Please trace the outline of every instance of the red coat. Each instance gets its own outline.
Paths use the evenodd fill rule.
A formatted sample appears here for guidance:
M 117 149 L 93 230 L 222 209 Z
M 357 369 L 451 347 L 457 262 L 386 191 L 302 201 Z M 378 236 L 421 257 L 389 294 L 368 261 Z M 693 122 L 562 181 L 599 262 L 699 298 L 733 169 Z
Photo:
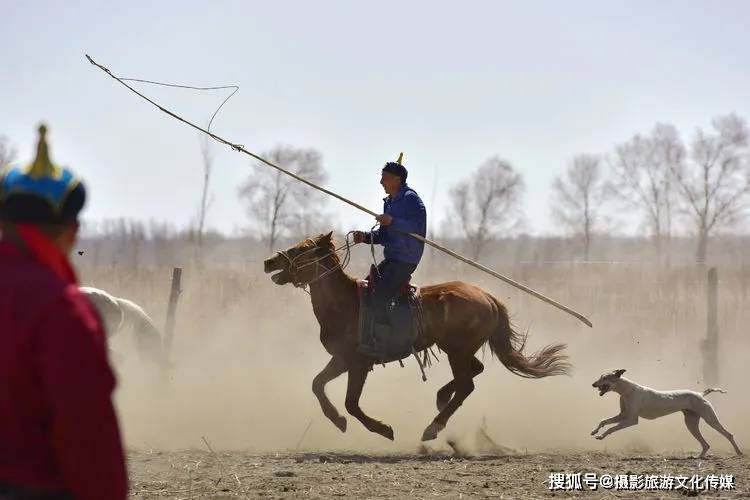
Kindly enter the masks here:
M 127 497 L 127 474 L 117 420 L 111 398 L 116 382 L 107 358 L 104 332 L 97 314 L 79 290 L 66 259 L 38 233 L 23 233 L 25 239 L 30 234 L 34 237 L 27 241 L 33 257 L 4 241 L 0 241 L 0 482 L 33 488 L 68 491 L 78 500 L 119 500 Z

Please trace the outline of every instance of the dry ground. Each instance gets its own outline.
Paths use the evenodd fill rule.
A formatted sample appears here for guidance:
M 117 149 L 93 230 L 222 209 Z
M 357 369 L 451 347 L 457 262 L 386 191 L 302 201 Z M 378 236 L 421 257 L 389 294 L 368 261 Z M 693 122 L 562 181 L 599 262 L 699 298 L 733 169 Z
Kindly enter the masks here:
M 618 497 L 659 498 L 678 498 L 697 495 L 688 491 L 619 491 L 609 490 L 566 492 L 550 492 L 547 481 L 551 472 L 614 474 L 685 475 L 732 474 L 735 478 L 736 490 L 701 492 L 696 496 L 708 498 L 750 498 L 750 458 L 716 455 L 700 460 L 685 453 L 640 455 L 636 454 L 590 452 L 522 454 L 510 456 L 492 455 L 463 456 L 446 453 L 418 454 L 377 454 L 306 452 L 257 453 L 249 452 L 219 452 L 194 450 L 177 452 L 133 451 L 129 454 L 131 474 L 131 498 L 164 498 L 177 499 L 200 498 L 459 498 L 542 498 L 565 497 L 606 498 Z

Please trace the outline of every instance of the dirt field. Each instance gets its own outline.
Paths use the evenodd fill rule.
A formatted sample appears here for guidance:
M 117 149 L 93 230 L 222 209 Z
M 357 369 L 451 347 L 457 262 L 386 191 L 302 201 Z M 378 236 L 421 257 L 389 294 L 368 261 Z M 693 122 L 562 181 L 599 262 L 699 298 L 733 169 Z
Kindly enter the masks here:
M 285 452 L 281 453 L 212 452 L 195 450 L 177 452 L 139 451 L 130 453 L 131 498 L 195 498 L 350 498 L 509 498 L 574 497 L 597 498 L 626 497 L 651 498 L 693 496 L 708 498 L 750 498 L 750 458 L 738 458 L 721 454 L 699 460 L 684 453 L 653 455 L 586 453 L 557 454 L 551 453 L 506 456 L 492 455 L 461 456 L 449 452 L 426 454 L 369 454 L 308 452 L 302 453 Z M 575 473 L 665 475 L 682 476 L 733 475 L 736 489 L 694 492 L 684 489 L 672 491 L 625 491 L 612 489 L 592 491 L 550 491 L 548 482 L 551 472 Z

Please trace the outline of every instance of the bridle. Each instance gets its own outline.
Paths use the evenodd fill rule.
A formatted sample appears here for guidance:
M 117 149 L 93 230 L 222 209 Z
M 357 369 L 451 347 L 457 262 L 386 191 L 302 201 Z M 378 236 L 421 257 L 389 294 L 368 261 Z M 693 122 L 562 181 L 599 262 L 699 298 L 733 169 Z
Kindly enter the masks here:
M 291 282 L 295 287 L 305 289 L 310 285 L 324 278 L 339 269 L 345 269 L 350 260 L 350 250 L 352 245 L 349 240 L 349 236 L 354 232 L 350 231 L 346 236 L 344 245 L 329 251 L 324 255 L 319 257 L 313 256 L 307 260 L 299 261 L 304 257 L 325 247 L 318 246 L 316 242 L 309 238 L 304 241 L 312 243 L 312 248 L 307 249 L 292 258 L 287 251 L 278 251 L 277 253 L 287 261 L 288 266 L 285 270 L 291 277 Z M 343 259 L 339 259 L 335 265 L 328 267 L 322 262 L 330 257 L 337 254 L 342 250 L 346 250 Z M 308 280 L 303 280 L 299 278 L 299 273 L 311 266 L 315 266 L 312 279 Z

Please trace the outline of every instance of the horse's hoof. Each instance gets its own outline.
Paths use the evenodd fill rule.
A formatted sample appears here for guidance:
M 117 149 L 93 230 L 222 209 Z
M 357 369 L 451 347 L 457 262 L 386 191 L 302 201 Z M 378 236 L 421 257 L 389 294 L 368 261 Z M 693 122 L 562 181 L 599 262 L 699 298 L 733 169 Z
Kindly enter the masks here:
M 394 441 L 394 432 L 391 426 L 387 425 L 384 424 L 382 428 L 383 429 L 378 430 L 377 433 L 388 439 L 392 441 Z
M 344 416 L 340 416 L 333 420 L 334 425 L 343 433 L 345 433 L 347 428 L 347 421 L 345 417 Z
M 423 441 L 427 441 L 436 439 L 437 435 L 445 428 L 445 425 L 440 424 L 433 422 L 427 427 L 423 433 L 421 440 Z

